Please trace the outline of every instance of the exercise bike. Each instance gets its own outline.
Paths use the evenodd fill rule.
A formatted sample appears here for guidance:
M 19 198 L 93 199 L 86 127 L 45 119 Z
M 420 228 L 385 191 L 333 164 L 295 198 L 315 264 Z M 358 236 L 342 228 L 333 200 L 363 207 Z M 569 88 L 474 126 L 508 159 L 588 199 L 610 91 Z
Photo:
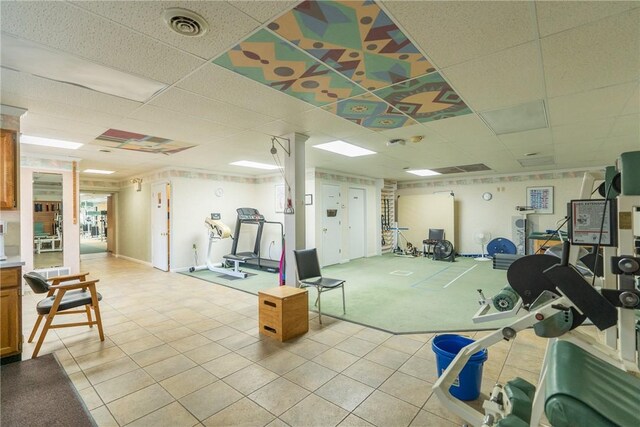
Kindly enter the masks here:
M 190 272 L 198 271 L 207 269 L 213 272 L 219 273 L 243 279 L 247 277 L 247 273 L 240 270 L 241 259 L 237 258 L 231 259 L 226 259 L 220 263 L 214 264 L 211 260 L 211 256 L 214 244 L 226 238 L 232 238 L 230 228 L 220 220 L 220 213 L 212 213 L 210 218 L 205 218 L 205 227 L 207 228 L 209 239 L 205 266 L 194 266 L 189 269 Z M 197 262 L 197 254 L 196 256 L 196 264 Z

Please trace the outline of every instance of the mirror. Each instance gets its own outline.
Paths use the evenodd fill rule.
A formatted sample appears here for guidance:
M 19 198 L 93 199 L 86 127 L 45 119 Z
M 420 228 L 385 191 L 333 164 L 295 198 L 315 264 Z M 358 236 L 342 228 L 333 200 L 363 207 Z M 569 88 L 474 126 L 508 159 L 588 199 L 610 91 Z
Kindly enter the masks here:
M 63 197 L 62 174 L 35 172 L 33 176 L 33 208 L 34 264 L 35 269 L 63 266 L 64 262 L 63 253 L 63 232 L 62 203 Z

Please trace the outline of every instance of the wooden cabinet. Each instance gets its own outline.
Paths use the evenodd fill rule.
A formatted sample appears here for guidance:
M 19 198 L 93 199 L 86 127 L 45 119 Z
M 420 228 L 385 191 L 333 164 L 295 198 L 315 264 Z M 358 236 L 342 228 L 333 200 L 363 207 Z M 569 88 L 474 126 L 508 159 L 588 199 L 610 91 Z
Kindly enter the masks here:
M 0 268 L 0 357 L 2 357 L 2 363 L 21 359 L 22 343 L 22 314 L 20 284 L 21 284 L 21 267 Z
M 9 210 L 17 208 L 17 178 L 18 165 L 17 152 L 17 140 L 15 131 L 0 129 L 0 210 Z
M 307 332 L 309 324 L 308 315 L 308 294 L 306 289 L 302 289 L 286 286 L 281 286 L 259 292 L 259 332 L 264 335 L 277 339 L 280 341 L 286 341 Z

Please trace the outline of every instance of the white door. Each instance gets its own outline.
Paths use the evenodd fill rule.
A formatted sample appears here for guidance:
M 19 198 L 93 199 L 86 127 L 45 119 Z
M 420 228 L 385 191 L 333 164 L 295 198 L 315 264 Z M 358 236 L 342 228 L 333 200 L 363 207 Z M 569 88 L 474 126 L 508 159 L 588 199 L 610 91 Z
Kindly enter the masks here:
M 169 271 L 169 222 L 170 218 L 169 203 L 170 185 L 165 182 L 152 185 L 152 213 L 151 217 L 152 247 L 152 266 L 164 271 Z
M 350 188 L 348 197 L 349 235 L 349 259 L 361 258 L 365 256 L 365 193 L 364 189 L 354 188 Z
M 341 260 L 341 206 L 340 187 L 335 185 L 331 185 L 323 184 L 322 224 L 322 265 L 330 265 L 339 263 Z

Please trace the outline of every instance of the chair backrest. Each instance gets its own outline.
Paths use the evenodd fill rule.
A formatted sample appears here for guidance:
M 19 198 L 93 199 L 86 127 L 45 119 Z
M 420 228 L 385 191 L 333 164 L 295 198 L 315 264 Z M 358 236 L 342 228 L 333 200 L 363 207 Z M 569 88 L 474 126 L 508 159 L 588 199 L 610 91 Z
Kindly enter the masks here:
M 45 277 L 35 272 L 30 272 L 23 275 L 23 277 L 34 293 L 39 294 L 45 293 L 50 290 L 50 286 Z
M 431 240 L 444 240 L 444 229 L 429 229 L 428 235 L 428 239 Z
M 321 277 L 321 272 L 316 249 L 312 249 L 298 250 L 294 250 L 298 275 L 298 279 L 301 281 L 315 277 Z

